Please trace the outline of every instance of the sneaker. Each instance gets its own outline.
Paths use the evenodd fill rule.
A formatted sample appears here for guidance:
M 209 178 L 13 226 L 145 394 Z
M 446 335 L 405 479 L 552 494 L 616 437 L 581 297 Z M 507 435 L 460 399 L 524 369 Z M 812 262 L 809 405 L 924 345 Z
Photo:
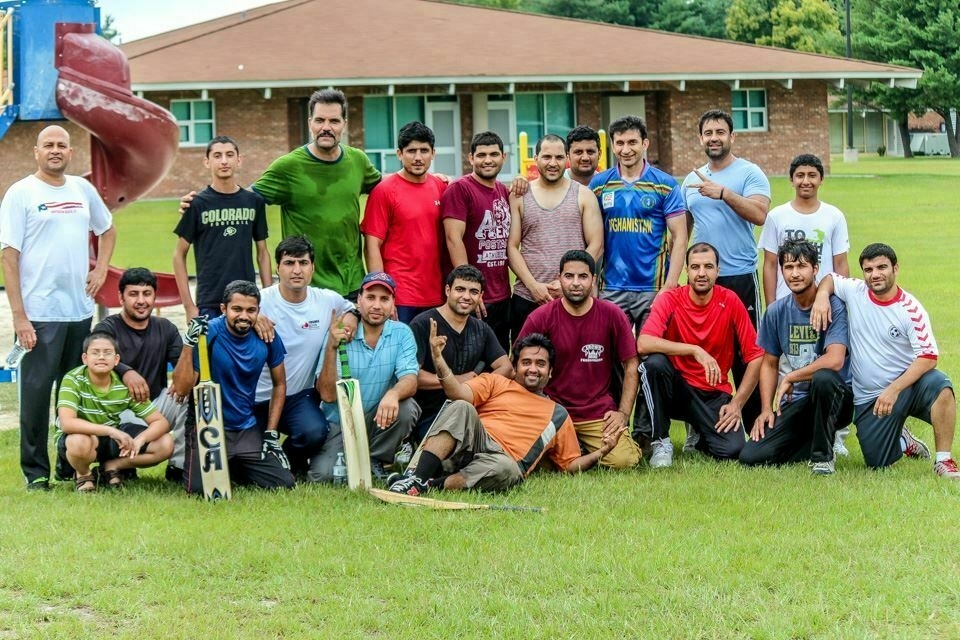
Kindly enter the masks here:
M 812 474 L 817 475 L 829 475 L 835 473 L 835 461 L 833 459 L 826 461 L 812 462 L 811 469 Z
M 833 445 L 834 456 L 840 456 L 847 457 L 849 456 L 849 452 L 844 442 L 850 431 L 849 427 L 836 431 L 834 446 Z
M 960 471 L 956 462 L 953 458 L 938 462 L 933 467 L 934 471 L 938 476 L 953 479 L 960 479 Z
M 910 431 L 904 426 L 900 437 L 904 440 L 904 455 L 912 458 L 929 459 L 931 455 L 929 448 L 924 442 L 914 437 Z
M 650 468 L 662 468 L 671 467 L 673 460 L 673 444 L 668 438 L 652 441 L 652 453 L 649 462 Z
M 412 470 L 408 470 L 403 472 L 396 472 L 390 473 L 386 480 L 385 485 L 388 489 L 394 484 L 399 481 L 410 476 L 414 475 Z
M 377 461 L 372 461 L 370 466 L 372 479 L 375 482 L 383 484 L 387 483 L 391 473 L 386 470 L 381 462 Z
M 389 487 L 389 491 L 396 493 L 414 496 L 418 496 L 427 492 L 429 488 L 427 482 L 414 475 L 402 477 L 394 482 Z
M 682 450 L 685 454 L 697 452 L 697 446 L 700 440 L 700 434 L 689 423 L 685 423 L 686 433 L 686 438 Z
M 413 447 L 410 442 L 404 442 L 398 450 L 395 456 L 394 463 L 394 468 L 400 471 L 402 471 L 406 469 L 410 462 L 414 453 Z
M 26 489 L 28 492 L 41 491 L 50 491 L 49 479 L 46 477 L 42 477 L 34 479 L 34 480 L 26 484 Z

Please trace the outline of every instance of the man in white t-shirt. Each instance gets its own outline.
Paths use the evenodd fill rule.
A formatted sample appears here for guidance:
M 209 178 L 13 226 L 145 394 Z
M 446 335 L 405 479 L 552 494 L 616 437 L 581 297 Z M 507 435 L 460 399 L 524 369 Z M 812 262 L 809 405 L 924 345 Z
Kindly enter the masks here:
M 821 282 L 811 314 L 811 325 L 818 330 L 825 330 L 831 317 L 829 297 L 832 292 L 847 304 L 854 403 L 854 421 L 866 465 L 874 469 L 892 465 L 914 445 L 901 434 L 907 417 L 918 418 L 932 425 L 936 449 L 933 471 L 943 477 L 960 480 L 960 472 L 951 454 L 956 415 L 956 404 L 952 383 L 944 373 L 936 369 L 939 354 L 928 313 L 915 298 L 895 284 L 899 268 L 894 250 L 886 244 L 874 243 L 865 248 L 858 258 L 865 280 L 848 278 L 834 274 L 827 275 Z
M 776 207 L 769 212 L 761 233 L 758 245 L 763 252 L 762 279 L 764 298 L 768 309 L 776 299 L 790 297 L 791 293 L 778 266 L 778 250 L 786 241 L 809 241 L 818 249 L 819 269 L 815 276 L 816 284 L 832 271 L 845 277 L 849 277 L 848 254 L 850 243 L 845 217 L 839 209 L 819 199 L 819 190 L 825 177 L 822 161 L 816 156 L 811 154 L 802 154 L 795 157 L 789 166 L 789 176 L 796 195 L 792 200 Z M 836 432 L 834 451 L 836 455 L 848 456 L 844 441 L 850 432 L 849 427 L 843 427 Z
M 81 177 L 65 174 L 73 152 L 69 135 L 61 126 L 51 125 L 40 131 L 34 153 L 39 170 L 9 187 L 0 206 L 0 248 L 5 285 L 18 344 L 29 350 L 20 364 L 20 460 L 28 490 L 48 490 L 50 473 L 48 438 L 51 387 L 69 370 L 81 364 L 82 344 L 90 329 L 95 296 L 104 282 L 116 239 L 111 214 L 94 187 Z M 96 266 L 90 270 L 88 236 L 91 231 L 100 238 Z
M 810 154 L 801 154 L 794 158 L 789 167 L 789 174 L 796 196 L 790 201 L 774 208 L 769 213 L 761 233 L 758 245 L 763 252 L 763 284 L 764 298 L 768 307 L 777 299 L 789 296 L 791 292 L 784 279 L 778 264 L 778 251 L 785 241 L 809 241 L 819 250 L 820 268 L 815 277 L 818 284 L 830 271 L 849 278 L 849 268 L 847 258 L 850 245 L 846 221 L 843 213 L 837 208 L 819 199 L 819 191 L 824 178 L 823 164 L 817 156 Z
M 271 329 L 279 335 L 287 352 L 284 360 L 287 394 L 277 429 L 288 436 L 282 444 L 295 476 L 305 476 L 309 459 L 321 450 L 328 436 L 329 426 L 320 404 L 320 397 L 314 388 L 320 357 L 331 321 L 344 317 L 345 329 L 351 336 L 355 334 L 357 322 L 354 305 L 332 290 L 310 286 L 314 270 L 314 247 L 305 236 L 290 236 L 280 242 L 275 251 L 279 283 L 262 290 L 258 330 L 268 337 Z M 273 384 L 269 369 L 265 366 L 257 385 L 254 413 L 259 425 L 266 427 Z

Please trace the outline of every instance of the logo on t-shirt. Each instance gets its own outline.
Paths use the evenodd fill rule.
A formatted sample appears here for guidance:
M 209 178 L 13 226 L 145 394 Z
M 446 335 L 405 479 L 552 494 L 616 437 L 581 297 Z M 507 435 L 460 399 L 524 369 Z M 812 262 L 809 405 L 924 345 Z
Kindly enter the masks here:
M 48 202 L 46 203 L 41 203 L 37 208 L 37 212 L 46 212 L 56 214 L 69 214 L 75 210 L 83 208 L 83 203 L 77 202 Z
M 823 247 L 826 234 L 823 230 L 815 229 L 811 231 L 811 237 L 808 238 L 806 230 L 802 229 L 785 229 L 783 234 L 784 238 L 784 242 L 789 241 L 808 241 L 816 247 L 818 252 L 818 258 L 823 259 L 822 253 Z
M 309 320 L 302 323 L 301 328 L 305 330 L 316 330 L 322 328 L 320 320 Z
M 897 326 L 891 325 L 888 329 L 888 334 L 891 339 L 895 340 L 899 339 L 903 337 L 903 333 L 899 329 Z
M 581 358 L 581 362 L 589 363 L 602 361 L 602 355 L 605 349 L 603 345 L 597 344 L 588 344 L 583 346 L 581 350 L 584 357 Z
M 232 226 L 230 227 L 225 228 L 223 233 L 224 237 L 229 237 L 233 236 L 237 234 L 237 231 L 235 227 Z
M 492 211 L 486 209 L 483 219 L 476 232 L 475 236 L 478 241 L 478 251 L 477 264 L 490 267 L 506 265 L 506 246 L 509 235 L 511 218 L 508 203 L 502 198 L 494 199 Z

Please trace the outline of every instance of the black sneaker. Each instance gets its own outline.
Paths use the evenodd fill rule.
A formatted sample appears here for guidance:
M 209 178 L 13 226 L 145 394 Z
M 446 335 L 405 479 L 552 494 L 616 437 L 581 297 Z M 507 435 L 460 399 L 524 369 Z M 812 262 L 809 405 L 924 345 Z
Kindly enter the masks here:
M 403 472 L 396 472 L 390 473 L 386 480 L 385 487 L 390 488 L 394 484 L 399 481 L 405 478 L 409 477 L 413 475 L 413 470 L 408 470 Z
M 389 491 L 396 493 L 414 496 L 418 496 L 426 493 L 429 489 L 427 482 L 414 475 L 402 477 L 389 486 Z
M 388 481 L 391 474 L 384 468 L 383 464 L 378 461 L 371 461 L 371 474 L 373 481 L 382 484 L 386 484 Z
M 179 484 L 183 481 L 183 469 L 178 468 L 174 466 L 168 464 L 165 471 L 165 479 L 168 481 Z
M 33 480 L 26 485 L 26 489 L 28 492 L 39 491 L 50 491 L 49 479 L 46 477 L 41 477 Z

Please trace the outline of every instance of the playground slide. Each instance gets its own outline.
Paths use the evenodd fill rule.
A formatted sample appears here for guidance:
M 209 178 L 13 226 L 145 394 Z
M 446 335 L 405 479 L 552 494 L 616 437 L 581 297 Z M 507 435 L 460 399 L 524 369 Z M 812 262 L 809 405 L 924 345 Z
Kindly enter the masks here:
M 56 89 L 57 105 L 64 117 L 78 124 L 91 134 L 91 173 L 87 176 L 112 211 L 132 202 L 147 193 L 161 181 L 173 164 L 179 144 L 179 130 L 176 121 L 168 111 L 133 94 L 130 89 L 130 73 L 126 58 L 120 50 L 96 33 L 94 24 L 58 23 L 56 27 L 55 67 L 60 71 Z M 109 307 L 120 307 L 117 286 L 122 269 L 111 267 L 107 280 L 97 297 L 97 303 Z M 169 306 L 181 303 L 172 274 L 158 274 L 157 306 Z

